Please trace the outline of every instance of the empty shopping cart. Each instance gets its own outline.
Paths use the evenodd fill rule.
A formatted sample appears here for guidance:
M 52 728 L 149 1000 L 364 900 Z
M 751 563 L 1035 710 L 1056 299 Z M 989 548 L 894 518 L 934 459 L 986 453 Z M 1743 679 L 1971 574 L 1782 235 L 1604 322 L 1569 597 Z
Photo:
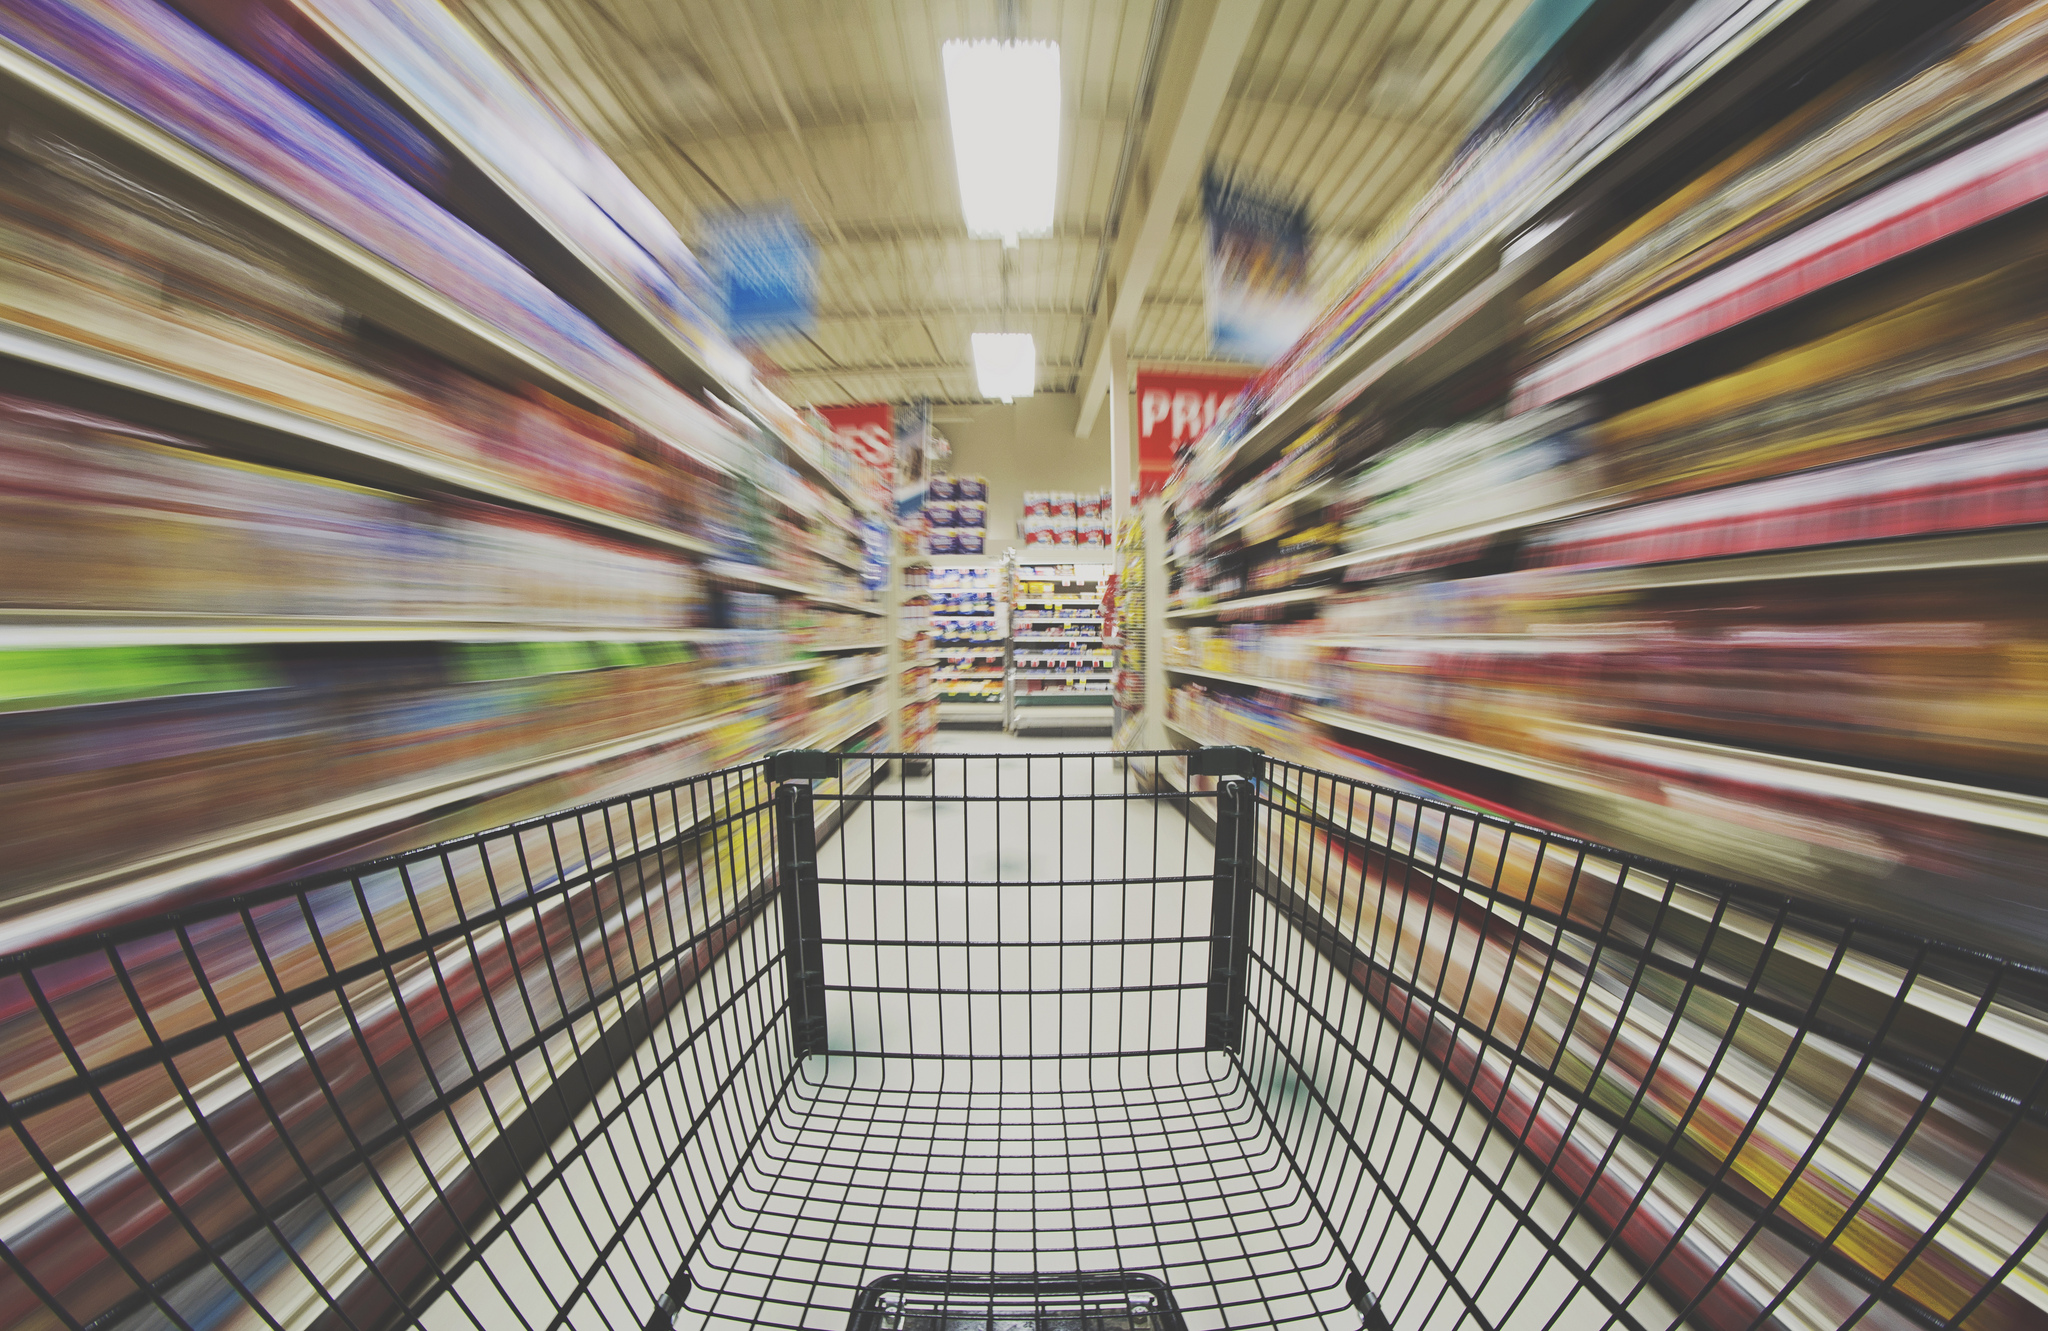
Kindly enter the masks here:
M 1177 1331 L 1178 1327 L 1493 1328 L 2025 1325 L 2041 1318 L 2047 986 L 2039 970 L 1434 801 L 1225 747 L 1175 753 L 938 757 L 912 775 L 888 755 L 797 752 L 289 885 L 166 912 L 118 901 L 84 928 L 0 958 L 0 1307 L 21 1327 L 830 1328 L 834 1331 Z

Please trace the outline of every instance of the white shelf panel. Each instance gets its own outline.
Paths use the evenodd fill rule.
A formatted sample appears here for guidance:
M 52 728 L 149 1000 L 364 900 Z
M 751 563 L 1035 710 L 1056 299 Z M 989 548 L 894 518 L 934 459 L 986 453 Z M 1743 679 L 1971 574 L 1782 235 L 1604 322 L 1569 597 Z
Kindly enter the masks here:
M 1340 589 L 1334 587 L 1324 586 L 1261 594 L 1215 601 L 1200 607 L 1168 608 L 1164 616 L 1169 619 L 1185 619 L 1206 618 L 1239 611 L 1309 602 L 1326 598 Z
M 1325 698 L 1329 696 L 1328 691 L 1307 685 L 1176 665 L 1166 665 L 1165 671 L 1171 674 L 1245 685 L 1307 698 Z

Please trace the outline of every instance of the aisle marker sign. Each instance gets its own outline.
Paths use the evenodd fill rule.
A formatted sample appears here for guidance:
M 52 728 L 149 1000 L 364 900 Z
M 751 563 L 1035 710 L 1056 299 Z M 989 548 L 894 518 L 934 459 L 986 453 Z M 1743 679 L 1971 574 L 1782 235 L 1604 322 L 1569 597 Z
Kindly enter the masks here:
M 1139 453 L 1138 476 L 1141 495 L 1155 494 L 1164 485 L 1180 453 L 1192 446 L 1219 418 L 1228 415 L 1249 379 L 1245 376 L 1194 375 L 1140 370 L 1136 375 L 1135 397 L 1139 421 Z
M 1274 189 L 1261 189 L 1212 165 L 1201 183 L 1205 228 L 1205 301 L 1213 356 L 1263 366 L 1279 358 L 1311 325 L 1318 309 L 1308 282 L 1311 235 L 1307 205 L 1300 199 Z
M 833 431 L 835 442 L 858 462 L 886 476 L 890 474 L 894 446 L 893 409 L 889 404 L 864 404 L 862 405 L 820 407 L 819 411 Z
M 728 334 L 737 341 L 753 342 L 810 331 L 815 325 L 816 254 L 814 244 L 790 207 L 785 205 L 749 210 L 728 210 L 705 215 L 706 267 L 715 275 L 724 307 Z

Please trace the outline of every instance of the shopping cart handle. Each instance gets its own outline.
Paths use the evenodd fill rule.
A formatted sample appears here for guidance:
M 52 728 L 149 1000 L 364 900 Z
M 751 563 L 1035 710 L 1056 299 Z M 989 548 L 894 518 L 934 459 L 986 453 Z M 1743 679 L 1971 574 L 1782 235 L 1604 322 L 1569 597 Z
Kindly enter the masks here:
M 770 781 L 801 780 L 826 780 L 839 775 L 840 755 L 828 751 L 801 749 L 772 751 L 766 758 L 767 774 Z
M 1245 746 L 1202 746 L 1189 751 L 1189 774 L 1218 777 L 1231 776 L 1258 778 L 1263 776 L 1265 756 L 1261 751 Z

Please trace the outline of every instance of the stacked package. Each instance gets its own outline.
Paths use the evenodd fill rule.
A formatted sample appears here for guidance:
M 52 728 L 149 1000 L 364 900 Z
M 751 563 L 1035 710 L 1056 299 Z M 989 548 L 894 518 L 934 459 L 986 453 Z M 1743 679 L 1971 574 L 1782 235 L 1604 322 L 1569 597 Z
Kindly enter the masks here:
M 926 527 L 926 552 L 933 555 L 980 555 L 987 551 L 988 491 L 985 478 L 977 476 L 956 476 L 942 473 L 932 477 L 928 483 L 925 511 Z
M 1092 493 L 1080 493 L 1065 491 L 1026 491 L 1024 499 L 1023 533 L 1026 546 L 1097 550 L 1106 550 L 1110 547 L 1112 512 L 1109 491 L 1104 490 Z

